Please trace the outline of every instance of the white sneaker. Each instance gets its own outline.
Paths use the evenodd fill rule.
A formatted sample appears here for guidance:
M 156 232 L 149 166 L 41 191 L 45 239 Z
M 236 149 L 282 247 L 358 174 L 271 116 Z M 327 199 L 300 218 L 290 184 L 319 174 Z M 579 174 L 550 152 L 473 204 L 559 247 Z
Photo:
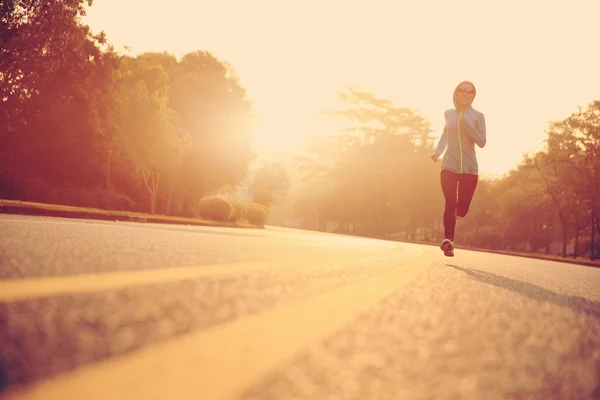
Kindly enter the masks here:
M 445 256 L 449 257 L 453 257 L 454 255 L 454 244 L 451 240 L 447 239 L 445 239 L 442 243 L 440 247 L 443 251 Z

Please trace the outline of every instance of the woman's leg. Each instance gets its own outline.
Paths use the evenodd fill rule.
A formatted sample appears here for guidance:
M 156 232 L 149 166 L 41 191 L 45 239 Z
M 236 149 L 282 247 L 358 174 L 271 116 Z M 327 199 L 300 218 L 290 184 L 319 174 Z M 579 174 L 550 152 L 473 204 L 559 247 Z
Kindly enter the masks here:
M 443 194 L 445 198 L 445 208 L 443 217 L 445 238 L 454 241 L 454 237 L 456 221 L 457 201 L 457 190 L 458 174 L 448 170 L 443 169 L 441 172 L 441 185 Z
M 461 174 L 458 179 L 458 197 L 456 209 L 456 215 L 462 218 L 466 216 L 469 210 L 472 199 L 476 188 L 478 183 L 478 175 L 468 174 Z

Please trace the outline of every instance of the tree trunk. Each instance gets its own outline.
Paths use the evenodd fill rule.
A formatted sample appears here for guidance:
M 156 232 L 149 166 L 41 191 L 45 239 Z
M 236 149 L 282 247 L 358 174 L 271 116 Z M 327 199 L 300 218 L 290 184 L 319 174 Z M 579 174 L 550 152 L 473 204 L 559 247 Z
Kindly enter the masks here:
M 111 193 L 111 173 L 112 155 L 112 151 L 108 151 L 107 167 L 106 176 L 106 189 L 107 193 Z
M 158 189 L 160 181 L 160 175 L 156 174 L 156 176 L 153 176 L 153 181 L 152 179 L 153 187 L 153 202 L 152 213 L 155 214 L 156 212 L 156 206 L 158 194 Z
M 595 216 L 596 215 L 592 214 L 591 229 L 591 241 L 590 245 L 591 249 L 590 259 L 593 260 L 595 259 Z
M 150 196 L 150 213 L 155 215 L 156 211 L 157 195 L 160 181 L 160 177 L 158 173 L 154 173 L 153 171 L 143 171 L 142 176 L 145 184 L 149 192 Z
M 577 256 L 578 243 L 579 237 L 580 229 L 581 228 L 577 227 L 575 239 L 574 246 L 573 258 L 575 259 Z
M 564 209 L 558 199 L 550 188 L 550 184 L 546 177 L 543 173 L 537 162 L 537 159 L 535 159 L 535 165 L 545 183 L 547 190 L 555 204 L 556 205 L 561 222 L 563 225 L 563 257 L 566 257 L 566 229 L 567 231 L 566 223 L 566 219 L 563 213 Z M 550 253 L 550 244 L 547 244 L 547 253 Z
M 166 209 L 166 215 L 171 215 L 172 202 L 173 186 L 172 182 L 169 182 L 169 186 L 168 191 Z
M 155 192 L 151 192 L 151 214 L 155 214 L 156 212 L 156 194 Z
M 562 257 L 567 257 L 567 232 L 568 234 L 567 224 L 565 220 L 561 217 L 562 228 L 563 238 L 563 242 Z

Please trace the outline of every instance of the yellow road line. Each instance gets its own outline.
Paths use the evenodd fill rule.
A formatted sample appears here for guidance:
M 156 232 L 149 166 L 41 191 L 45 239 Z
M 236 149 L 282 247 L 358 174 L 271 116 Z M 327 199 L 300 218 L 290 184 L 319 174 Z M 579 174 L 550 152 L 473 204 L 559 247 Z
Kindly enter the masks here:
M 368 280 L 356 283 L 322 295 L 292 303 L 184 337 L 145 348 L 138 352 L 104 361 L 27 387 L 14 387 L 1 398 L 14 400 L 41 399 L 49 400 L 68 399 L 102 400 L 109 399 L 182 399 L 227 400 L 236 399 L 251 385 L 258 382 L 302 350 L 323 340 L 408 283 L 427 267 L 433 258 L 429 254 Z
M 380 247 L 374 246 L 371 251 L 366 249 L 359 253 L 353 251 L 344 255 L 332 255 L 324 257 L 308 257 L 303 259 L 298 256 L 262 262 L 238 263 L 166 268 L 158 269 L 114 272 L 38 278 L 0 280 L 0 303 L 13 302 L 29 298 L 95 292 L 113 290 L 139 285 L 170 282 L 179 280 L 228 275 L 251 272 L 273 268 L 277 268 L 283 271 L 289 270 L 293 267 L 303 267 L 307 265 L 317 265 L 329 262 L 346 262 L 355 261 L 364 257 L 377 256 L 399 252 L 404 252 L 404 246 L 398 245 L 394 250 L 384 250 Z

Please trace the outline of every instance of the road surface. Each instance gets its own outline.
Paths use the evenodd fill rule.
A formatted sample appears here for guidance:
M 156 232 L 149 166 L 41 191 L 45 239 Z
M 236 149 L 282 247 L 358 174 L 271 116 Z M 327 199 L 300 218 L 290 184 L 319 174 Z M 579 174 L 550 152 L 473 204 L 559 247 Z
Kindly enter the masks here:
M 1 216 L 0 227 L 0 399 L 237 399 L 241 400 L 328 399 L 600 399 L 600 269 L 562 263 L 458 250 L 455 258 L 445 258 L 437 247 L 276 228 L 253 230 L 8 216 Z

